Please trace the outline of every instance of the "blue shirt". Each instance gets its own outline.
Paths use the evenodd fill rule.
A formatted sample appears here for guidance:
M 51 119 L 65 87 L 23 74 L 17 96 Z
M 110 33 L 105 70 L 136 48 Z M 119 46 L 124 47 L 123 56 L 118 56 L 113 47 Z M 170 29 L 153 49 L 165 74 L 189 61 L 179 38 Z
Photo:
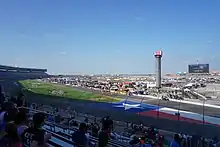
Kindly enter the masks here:
M 88 139 L 84 132 L 80 131 L 77 131 L 73 133 L 72 136 L 72 140 L 78 145 L 84 145 L 82 146 L 88 145 Z
M 180 145 L 174 140 L 173 140 L 170 145 L 170 147 L 180 147 Z

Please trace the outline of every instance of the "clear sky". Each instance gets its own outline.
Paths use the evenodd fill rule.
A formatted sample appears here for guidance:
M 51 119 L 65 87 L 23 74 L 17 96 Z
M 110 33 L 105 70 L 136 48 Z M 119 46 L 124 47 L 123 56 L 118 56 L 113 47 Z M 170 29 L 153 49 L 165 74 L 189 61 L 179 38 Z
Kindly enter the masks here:
M 211 69 L 220 69 L 220 0 L 0 0 L 0 64 L 27 67 L 47 68 L 50 73 L 65 73 L 70 74 L 87 73 L 92 74 L 97 73 L 153 73 L 155 64 L 153 52 L 161 48 L 164 52 L 162 63 L 164 73 L 171 72 L 186 71 L 188 63 L 196 63 L 197 59 L 201 63 L 209 63 Z

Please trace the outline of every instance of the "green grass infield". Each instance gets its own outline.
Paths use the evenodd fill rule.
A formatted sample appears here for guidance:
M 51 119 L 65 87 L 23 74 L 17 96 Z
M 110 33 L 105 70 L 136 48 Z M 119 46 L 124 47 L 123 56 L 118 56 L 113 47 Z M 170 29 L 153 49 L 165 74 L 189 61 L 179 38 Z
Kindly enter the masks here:
M 43 82 L 39 80 L 24 80 L 19 82 L 24 88 L 24 90 L 32 92 L 37 94 L 41 94 L 46 95 L 63 97 L 72 99 L 83 100 L 93 101 L 104 102 L 116 102 L 120 101 L 120 98 L 108 96 L 103 94 L 99 94 L 85 91 L 77 90 L 74 89 L 70 86 L 56 84 Z

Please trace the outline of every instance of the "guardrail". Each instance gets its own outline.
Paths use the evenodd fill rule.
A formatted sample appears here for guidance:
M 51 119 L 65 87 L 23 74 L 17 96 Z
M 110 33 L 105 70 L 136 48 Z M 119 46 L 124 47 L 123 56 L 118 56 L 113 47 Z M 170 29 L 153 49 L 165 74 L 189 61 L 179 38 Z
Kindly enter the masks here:
M 75 128 L 69 128 L 69 126 L 68 126 L 57 124 L 54 122 L 47 122 L 44 124 L 50 127 L 50 130 L 46 129 L 44 130 L 47 132 L 51 133 L 52 135 L 53 136 L 63 141 L 68 143 L 69 144 L 74 145 L 74 142 L 69 140 L 67 140 L 72 138 L 73 137 L 69 134 L 64 134 L 69 138 L 67 139 L 61 136 L 55 131 L 55 127 L 62 128 L 60 129 L 66 130 L 68 129 L 72 131 L 77 131 L 77 129 Z M 108 144 L 109 146 L 116 147 L 127 147 L 130 145 L 126 144 L 123 144 L 119 142 L 112 140 L 110 140 Z M 29 108 L 25 107 L 21 107 L 19 108 L 23 108 L 28 110 L 34 113 L 40 112 L 45 114 L 47 115 L 51 115 L 51 114 L 41 111 L 32 109 L 32 110 Z M 96 144 L 98 142 L 98 138 L 94 137 L 90 135 L 89 138 L 90 141 Z M 50 141 L 49 143 L 56 144 L 56 143 L 51 140 Z

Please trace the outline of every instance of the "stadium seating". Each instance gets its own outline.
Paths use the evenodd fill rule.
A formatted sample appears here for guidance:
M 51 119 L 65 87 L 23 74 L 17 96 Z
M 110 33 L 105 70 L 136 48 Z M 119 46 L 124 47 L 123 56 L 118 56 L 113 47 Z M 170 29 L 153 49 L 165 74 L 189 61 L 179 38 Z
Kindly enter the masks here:
M 65 142 L 69 144 L 74 144 L 71 139 L 72 136 L 70 135 L 74 132 L 77 131 L 77 128 L 71 128 L 71 130 L 69 126 L 62 125 L 54 122 L 51 122 L 47 121 L 43 127 L 45 131 L 52 134 L 54 138 L 50 140 L 52 141 L 51 142 L 61 145 L 63 145 L 62 142 Z M 129 139 L 128 137 L 126 140 L 128 142 L 121 142 L 117 140 L 116 141 L 112 140 L 109 142 L 109 146 L 120 147 L 126 147 L 130 145 L 128 143 Z M 89 138 L 93 145 L 97 144 L 98 140 L 99 139 L 90 135 Z M 43 111 L 35 110 L 31 110 L 32 114 L 33 116 L 33 114 L 38 112 L 42 112 Z M 49 113 L 43 112 L 47 115 L 51 115 Z M 119 140 L 122 140 L 120 137 Z M 25 108 L 28 109 L 29 111 L 29 108 Z M 90 132 L 89 132 L 90 134 L 92 133 Z
M 61 143 L 65 142 L 69 144 L 74 144 L 74 143 L 69 141 L 71 141 L 71 136 L 70 134 L 77 130 L 76 128 L 72 129 L 68 126 L 63 125 L 52 122 L 46 122 L 44 127 L 45 131 L 46 131 L 53 134 L 54 138 L 54 139 L 51 140 L 51 142 L 56 143 L 60 145 L 60 144 L 64 145 Z M 178 139 L 181 140 L 181 144 L 183 144 L 182 146 L 190 147 L 194 147 L 195 142 L 194 140 L 194 136 L 190 136 L 185 134 L 179 134 L 180 138 Z M 126 147 L 130 146 L 129 144 L 129 140 L 126 140 L 126 142 L 124 142 L 119 139 L 117 140 L 113 140 L 109 141 L 109 146 L 122 147 Z M 198 145 L 199 143 L 201 147 L 205 144 L 207 145 L 211 143 L 213 143 L 213 141 L 208 140 L 201 137 L 202 138 L 197 139 L 196 142 Z M 98 138 L 90 136 L 90 140 L 93 144 L 97 144 L 98 140 Z M 34 112 L 39 112 L 36 110 L 34 110 Z M 63 137 L 64 136 L 66 137 Z
M 74 146 L 75 143 L 73 142 L 71 138 L 72 138 L 71 134 L 76 131 L 77 131 L 77 128 L 71 127 L 71 129 L 68 125 L 60 124 L 62 123 L 57 123 L 54 121 L 46 121 L 43 127 L 43 128 L 45 131 L 46 132 L 52 134 L 52 136 L 50 140 L 47 142 L 52 146 L 60 147 L 63 146 L 67 147 L 70 146 Z M 119 137 L 117 140 L 112 139 L 108 142 L 108 146 L 119 147 L 128 147 L 130 146 L 129 141 L 131 140 L 121 141 Z M 181 138 L 178 138 L 181 140 L 181 144 L 186 144 L 183 146 L 190 147 L 194 147 L 193 143 L 194 144 L 195 143 L 194 138 L 186 135 L 181 135 Z M 196 140 L 197 145 L 198 144 L 200 144 L 201 147 L 203 146 L 203 144 L 213 143 L 213 141 L 207 141 L 209 140 L 202 138 L 200 138 Z M 25 108 L 30 116 L 31 118 L 31 116 L 40 111 L 35 109 L 31 109 L 28 107 L 19 107 L 21 108 Z M 97 145 L 99 139 L 90 135 L 89 138 L 90 141 L 93 146 Z M 51 113 L 43 112 L 47 115 L 51 115 Z

